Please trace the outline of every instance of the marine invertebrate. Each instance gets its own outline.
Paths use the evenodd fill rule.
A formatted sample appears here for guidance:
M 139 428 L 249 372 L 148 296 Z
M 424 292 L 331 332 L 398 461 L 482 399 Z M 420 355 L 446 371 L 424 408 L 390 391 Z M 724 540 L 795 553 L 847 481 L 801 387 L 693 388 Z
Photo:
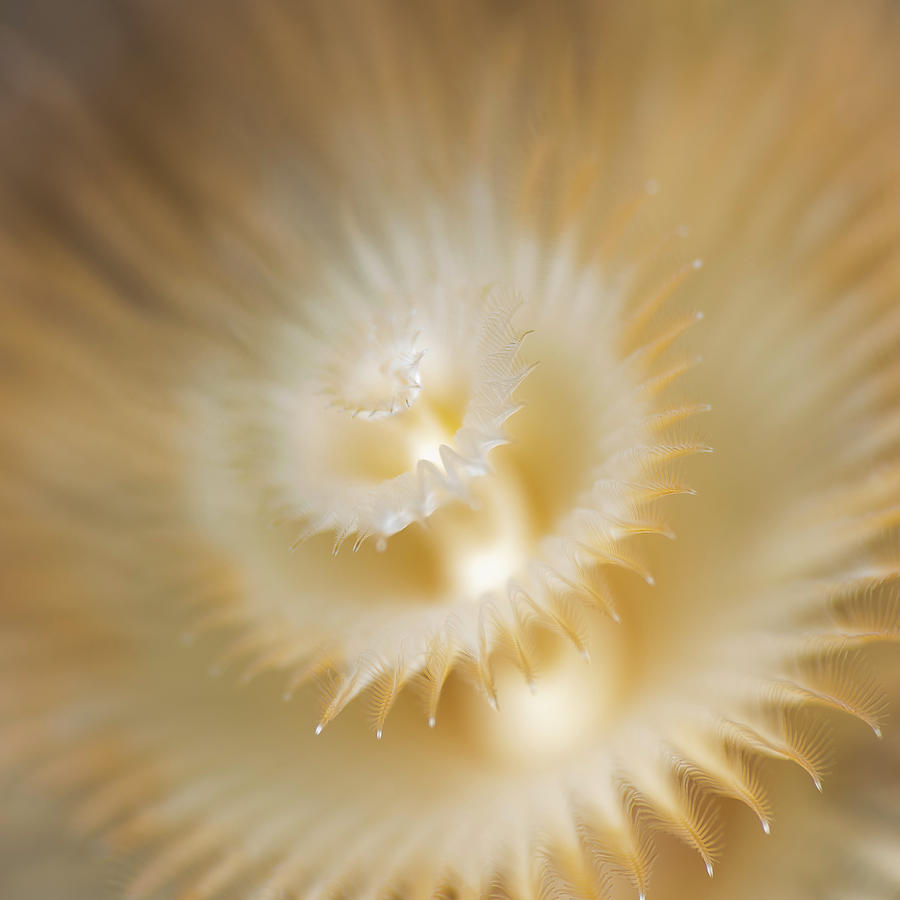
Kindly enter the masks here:
M 820 790 L 828 768 L 828 724 L 849 747 L 859 720 L 880 737 L 886 712 L 869 645 L 897 641 L 897 274 L 896 64 L 889 51 L 897 26 L 889 7 L 836 5 L 808 32 L 810 9 L 750 11 L 659 2 L 653 9 L 477 5 L 270 3 L 227 5 L 212 22 L 195 10 L 127 4 L 114 46 L 145 48 L 117 62 L 119 81 L 101 86 L 85 62 L 7 33 L 5 42 L 24 97 L 8 105 L 29 152 L 5 152 L 4 309 L 10 417 L 3 431 L 6 661 L 18 684 L 4 691 L 4 762 L 68 804 L 76 824 L 139 858 L 123 892 L 135 897 L 561 896 L 652 895 L 654 857 L 679 874 L 667 833 L 700 854 L 695 869 L 713 875 L 722 857 L 721 798 L 739 800 L 768 835 L 779 812 L 768 759 L 792 761 Z M 848 794 L 833 815 L 868 817 Z M 799 876 L 792 895 L 818 890 Z M 871 890 L 896 890 L 889 874 Z

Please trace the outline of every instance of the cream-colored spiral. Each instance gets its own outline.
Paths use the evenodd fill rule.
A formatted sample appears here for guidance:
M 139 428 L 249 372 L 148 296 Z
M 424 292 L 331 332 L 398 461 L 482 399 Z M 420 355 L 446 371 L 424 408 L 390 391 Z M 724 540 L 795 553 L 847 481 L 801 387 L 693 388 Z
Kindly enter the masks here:
M 128 3 L 71 13 L 52 3 L 2 12 L 2 74 L 0 204 L 2 605 L 0 609 L 0 767 L 19 783 L 6 804 L 23 829 L 0 824 L 0 895 L 189 899 L 359 898 L 884 897 L 897 894 L 897 779 L 889 711 L 900 692 L 894 644 L 900 639 L 897 534 L 900 517 L 898 68 L 896 11 L 888 3 L 764 6 L 658 0 L 651 4 L 311 2 Z

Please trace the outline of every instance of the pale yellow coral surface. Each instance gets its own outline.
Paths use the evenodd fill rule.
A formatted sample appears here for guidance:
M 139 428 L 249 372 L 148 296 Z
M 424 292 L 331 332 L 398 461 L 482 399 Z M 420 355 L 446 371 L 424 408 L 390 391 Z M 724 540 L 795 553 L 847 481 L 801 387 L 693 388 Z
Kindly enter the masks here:
M 890 717 L 900 699 L 900 562 L 900 156 L 900 13 L 892 3 L 567 2 L 92 2 L 79 9 L 45 0 L 0 10 L 0 405 L 0 774 L 0 895 L 17 900 L 299 898 L 894 898 L 900 895 L 900 748 Z

